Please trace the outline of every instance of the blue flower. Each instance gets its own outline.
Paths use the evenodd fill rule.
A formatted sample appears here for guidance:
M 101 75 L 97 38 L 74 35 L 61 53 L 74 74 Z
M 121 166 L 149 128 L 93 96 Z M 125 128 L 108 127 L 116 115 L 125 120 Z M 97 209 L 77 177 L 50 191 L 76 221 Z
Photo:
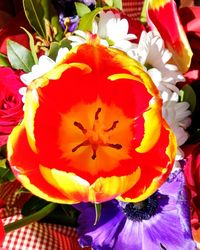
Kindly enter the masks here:
M 97 224 L 94 226 L 95 216 L 95 212 L 94 205 L 90 203 L 81 203 L 75 206 L 80 211 L 78 232 L 79 236 L 79 242 L 81 246 L 90 246 L 96 250 L 118 250 L 127 249 L 142 250 L 146 249 L 151 250 L 160 250 L 164 249 L 171 250 L 191 250 L 196 249 L 196 245 L 192 239 L 186 189 L 185 188 L 184 179 L 182 171 L 175 174 L 171 174 L 167 182 L 162 185 L 160 189 L 146 200 L 139 203 L 124 203 L 114 200 L 102 203 L 102 209 L 100 218 Z

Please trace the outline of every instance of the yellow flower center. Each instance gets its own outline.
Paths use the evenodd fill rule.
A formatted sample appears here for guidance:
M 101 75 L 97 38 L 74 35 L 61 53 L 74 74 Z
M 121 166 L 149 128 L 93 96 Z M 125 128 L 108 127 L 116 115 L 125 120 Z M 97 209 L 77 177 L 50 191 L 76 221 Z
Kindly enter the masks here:
M 75 121 L 74 124 L 77 128 L 81 130 L 85 137 L 85 140 L 72 149 L 72 152 L 74 152 L 80 148 L 80 147 L 85 146 L 91 145 L 93 152 L 92 156 L 91 157 L 94 161 L 97 157 L 96 152 L 99 146 L 106 146 L 117 149 L 121 149 L 123 145 L 119 144 L 115 144 L 110 142 L 110 137 L 109 132 L 115 129 L 119 121 L 115 120 L 110 128 L 105 129 L 99 120 L 99 115 L 102 110 L 101 108 L 98 108 L 96 112 L 95 113 L 93 128 L 91 129 L 85 129 L 81 123 Z
M 128 118 L 120 108 L 113 104 L 108 105 L 98 99 L 98 100 L 90 104 L 79 103 L 72 107 L 70 111 L 61 115 L 61 122 L 59 130 L 59 146 L 62 153 L 62 157 L 70 160 L 69 165 L 74 168 L 77 168 L 81 171 L 89 171 L 94 175 L 101 171 L 110 171 L 120 165 L 120 160 L 125 160 L 131 158 L 129 154 L 131 140 L 133 137 L 133 133 L 131 127 L 133 123 L 132 119 Z

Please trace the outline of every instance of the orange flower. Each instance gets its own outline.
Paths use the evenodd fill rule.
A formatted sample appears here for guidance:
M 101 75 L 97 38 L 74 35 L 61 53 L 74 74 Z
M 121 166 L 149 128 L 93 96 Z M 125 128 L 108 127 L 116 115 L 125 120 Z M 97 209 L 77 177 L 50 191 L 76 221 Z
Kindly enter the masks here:
M 162 102 L 157 89 L 140 64 L 123 53 L 117 50 L 98 45 L 97 43 L 81 45 L 71 50 L 64 59 L 49 72 L 34 81 L 29 85 L 26 97 L 24 121 L 14 129 L 8 140 L 8 157 L 13 171 L 21 183 L 34 194 L 49 201 L 72 204 L 83 201 L 98 202 L 103 202 L 114 198 L 118 198 L 126 201 L 140 201 L 152 194 L 165 180 L 172 167 L 176 151 L 176 139 L 162 117 L 161 111 Z

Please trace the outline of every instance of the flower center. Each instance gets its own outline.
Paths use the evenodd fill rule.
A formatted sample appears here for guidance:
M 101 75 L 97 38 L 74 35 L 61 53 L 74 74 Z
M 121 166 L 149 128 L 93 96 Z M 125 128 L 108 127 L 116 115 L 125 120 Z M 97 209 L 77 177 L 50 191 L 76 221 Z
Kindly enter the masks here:
M 117 125 L 119 122 L 118 120 L 114 121 L 110 127 L 105 129 L 99 119 L 99 116 L 102 110 L 103 109 L 99 107 L 95 113 L 94 117 L 94 121 L 92 129 L 87 129 L 79 122 L 75 121 L 73 125 L 80 129 L 83 134 L 85 138 L 85 140 L 79 144 L 75 146 L 72 150 L 72 152 L 76 152 L 80 147 L 87 146 L 91 146 L 93 153 L 91 157 L 94 161 L 95 160 L 97 156 L 96 152 L 98 147 L 100 146 L 109 147 L 119 150 L 122 148 L 122 144 L 114 143 L 110 142 L 110 136 L 109 132 L 115 129 Z
M 133 221 L 137 221 L 148 220 L 153 216 L 155 215 L 158 207 L 158 202 L 157 195 L 155 192 L 155 194 L 151 196 L 145 200 L 141 202 L 135 203 L 130 203 L 126 204 L 125 208 L 123 208 L 123 212 L 124 212 L 127 218 Z
M 125 115 L 123 111 L 117 106 L 113 104 L 106 104 L 99 98 L 93 102 L 89 104 L 80 102 L 75 105 L 68 112 L 60 114 L 60 125 L 59 130 L 58 143 L 62 158 L 68 159 L 68 163 L 70 167 L 75 168 L 82 172 L 90 172 L 94 176 L 99 173 L 111 171 L 120 165 L 121 161 L 132 159 L 129 153 L 131 146 L 131 141 L 133 137 L 133 132 L 132 128 L 133 120 Z
M 10 96 L 6 97 L 1 106 L 2 111 L 3 110 L 6 110 L 14 107 L 15 105 L 16 107 L 17 101 L 17 100 L 15 96 Z

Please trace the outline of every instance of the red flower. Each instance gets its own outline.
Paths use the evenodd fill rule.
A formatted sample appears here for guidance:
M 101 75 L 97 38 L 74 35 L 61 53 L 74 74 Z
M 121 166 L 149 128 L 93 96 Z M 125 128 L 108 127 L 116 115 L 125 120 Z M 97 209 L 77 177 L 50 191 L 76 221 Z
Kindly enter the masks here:
M 184 169 L 186 181 L 190 198 L 191 212 L 191 220 L 194 238 L 200 243 L 199 233 L 197 235 L 197 231 L 199 232 L 200 230 L 200 144 L 196 144 L 194 145 L 190 145 L 186 146 L 184 150 L 186 155 L 187 155 L 185 168 Z
M 190 69 L 185 75 L 189 81 L 193 81 L 198 79 L 200 74 L 200 60 L 199 56 L 200 52 L 200 7 L 195 6 L 191 7 L 179 8 L 179 14 L 187 36 L 191 47 L 193 52 L 192 64 L 191 65 Z
M 3 224 L 1 220 L 0 218 L 0 248 L 2 244 L 4 239 L 5 235 Z
M 4 228 L 2 222 L 0 218 L 0 248 L 1 246 L 5 236 Z M 1 199 L 0 200 L 0 209 L 5 206 L 5 201 Z
M 0 95 L 0 146 L 6 144 L 8 136 L 11 132 L 14 127 L 23 119 L 23 111 L 22 109 L 23 105 L 21 100 L 22 96 L 18 92 L 20 87 L 24 86 L 21 82 L 18 75 L 11 69 L 9 68 L 5 68 L 1 67 L 0 70 L 0 90 L 1 88 Z
M 6 54 L 7 52 L 7 40 L 9 39 L 19 43 L 27 48 L 29 48 L 29 40 L 27 35 L 24 30 L 19 27 L 23 27 L 27 29 L 27 30 L 31 30 L 30 26 L 27 21 L 24 13 L 22 11 L 21 13 L 17 15 L 17 17 L 11 19 L 7 25 L 0 30 L 0 53 Z
M 123 53 L 117 50 L 98 45 L 96 40 L 93 44 L 84 44 L 71 50 L 63 61 L 58 64 L 49 72 L 36 80 L 29 85 L 26 97 L 24 122 L 16 127 L 9 138 L 8 147 L 8 158 L 16 176 L 32 193 L 50 201 L 65 203 L 77 203 L 81 201 L 102 202 L 117 197 L 125 201 L 140 201 L 152 194 L 164 182 L 172 168 L 177 146 L 174 136 L 162 117 L 162 102 L 157 89 L 140 64 Z

